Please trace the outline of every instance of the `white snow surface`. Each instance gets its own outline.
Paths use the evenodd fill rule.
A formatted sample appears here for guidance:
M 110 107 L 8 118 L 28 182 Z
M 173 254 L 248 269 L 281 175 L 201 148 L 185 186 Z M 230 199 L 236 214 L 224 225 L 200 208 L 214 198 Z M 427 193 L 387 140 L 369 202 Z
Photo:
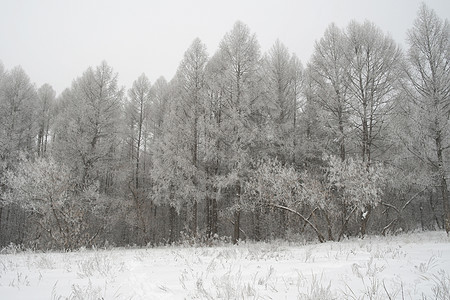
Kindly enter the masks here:
M 0 299 L 7 299 L 450 299 L 450 274 L 450 239 L 443 231 L 405 234 L 398 236 L 380 237 L 372 236 L 361 239 L 352 239 L 341 242 L 329 242 L 322 244 L 289 243 L 284 241 L 265 243 L 243 243 L 239 245 L 203 246 L 178 246 L 132 249 L 119 248 L 110 250 L 94 249 L 65 253 L 24 251 L 15 253 L 0 254 Z

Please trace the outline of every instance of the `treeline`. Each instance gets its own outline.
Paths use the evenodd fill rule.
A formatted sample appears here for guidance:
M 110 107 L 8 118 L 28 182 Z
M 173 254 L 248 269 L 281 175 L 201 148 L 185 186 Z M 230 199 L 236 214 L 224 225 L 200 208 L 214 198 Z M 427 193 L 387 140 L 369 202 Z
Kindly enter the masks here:
M 37 90 L 21 67 L 5 70 L 0 66 L 0 245 L 22 244 L 28 247 L 70 249 L 92 245 L 160 244 L 181 241 L 212 241 L 219 238 L 263 240 L 274 239 L 317 239 L 321 242 L 369 233 L 384 234 L 408 230 L 450 229 L 450 216 L 448 188 L 450 133 L 450 25 L 423 4 L 408 34 L 408 48 L 405 53 L 392 38 L 370 22 L 352 22 L 344 29 L 331 24 L 316 45 L 311 59 L 305 66 L 278 40 L 267 53 L 262 54 L 256 37 L 245 24 L 238 22 L 223 38 L 216 52 L 210 57 L 203 42 L 196 38 L 185 54 L 174 77 L 169 83 L 162 77 L 152 84 L 143 73 L 128 91 L 117 85 L 118 76 L 106 62 L 88 69 L 57 97 L 51 85 L 45 84 Z

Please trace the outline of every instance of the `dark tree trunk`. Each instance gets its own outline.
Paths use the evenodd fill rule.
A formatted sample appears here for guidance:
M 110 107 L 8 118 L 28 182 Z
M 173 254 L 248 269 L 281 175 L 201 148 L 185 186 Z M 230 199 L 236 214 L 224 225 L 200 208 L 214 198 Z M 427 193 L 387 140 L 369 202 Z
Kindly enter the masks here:
M 449 200 L 447 184 L 444 174 L 441 178 L 441 189 L 443 205 L 444 215 L 443 222 L 444 220 L 444 227 L 446 231 L 447 235 L 449 235 L 450 233 L 450 211 L 448 202 Z
M 211 232 L 213 236 L 218 234 L 218 216 L 217 205 L 217 201 L 214 197 L 214 199 L 212 199 L 211 219 Z
M 239 240 L 240 236 L 240 211 L 241 210 L 237 209 L 236 210 L 234 213 L 234 222 L 233 239 L 233 244 L 237 244 Z
M 328 238 L 330 241 L 334 241 L 332 226 L 332 222 L 327 212 L 324 212 L 327 224 L 327 228 Z
M 367 231 L 367 225 L 371 214 L 372 208 L 371 206 L 367 206 L 366 209 L 366 211 L 361 213 L 360 216 L 361 216 L 361 220 L 360 233 L 363 238 L 366 235 Z
M 205 210 L 206 218 L 206 223 L 207 227 L 206 230 L 207 230 L 206 234 L 207 238 L 211 238 L 212 236 L 212 227 L 211 208 L 211 204 L 212 200 L 208 197 L 206 197 L 206 206 Z
M 209 198 L 208 196 L 206 203 L 206 208 L 207 228 L 207 237 L 210 238 L 214 237 L 217 233 L 217 203 L 215 199 L 213 198 Z
M 192 219 L 192 225 L 191 230 L 194 237 L 198 237 L 198 205 L 197 201 L 194 201 L 192 209 L 192 214 L 193 212 Z
M 444 213 L 444 227 L 447 233 L 450 234 L 450 217 L 449 200 L 449 196 L 446 177 L 445 174 L 445 168 L 443 158 L 442 142 L 441 139 L 442 139 L 440 131 L 438 131 L 435 141 L 436 145 L 438 162 L 438 170 L 440 178 L 440 184 L 442 200 Z
M 256 241 L 260 241 L 261 239 L 261 230 L 260 217 L 261 213 L 259 209 L 258 209 L 252 214 L 253 220 L 253 237 Z
M 424 226 L 423 211 L 423 205 L 424 204 L 420 203 L 420 208 L 419 206 L 420 212 L 420 216 L 421 228 L 423 232 L 424 230 Z
M 443 225 L 442 227 L 439 221 L 439 217 L 438 219 L 435 209 L 435 204 L 433 202 L 433 191 L 430 191 L 430 195 L 429 200 L 430 206 L 433 213 L 433 216 L 436 222 L 436 224 L 439 229 L 443 229 Z
M 345 161 L 346 155 L 345 145 L 344 128 L 342 112 L 342 109 L 340 109 L 338 113 L 339 123 L 339 125 L 338 126 L 340 135 L 341 135 L 339 139 L 340 147 L 340 155 L 341 161 Z
M 4 230 L 2 222 L 3 218 L 2 220 L 3 207 L 4 206 L 0 205 L 0 247 L 4 245 L 3 243 L 4 241 Z
M 176 226 L 175 222 L 176 216 L 176 210 L 174 207 L 170 206 L 169 211 L 170 233 L 169 236 L 169 243 L 173 243 L 175 240 L 175 234 Z

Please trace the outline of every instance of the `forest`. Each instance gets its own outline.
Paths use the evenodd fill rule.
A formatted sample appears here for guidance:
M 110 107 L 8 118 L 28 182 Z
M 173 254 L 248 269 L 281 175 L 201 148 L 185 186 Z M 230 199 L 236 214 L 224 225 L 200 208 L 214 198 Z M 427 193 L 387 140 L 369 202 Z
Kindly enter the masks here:
M 58 96 L 49 83 L 37 88 L 20 65 L 7 71 L 0 62 L 0 247 L 15 244 L 36 249 L 76 249 L 89 246 L 161 245 L 184 242 L 209 244 L 219 240 L 234 243 L 244 240 L 295 240 L 339 241 L 348 237 L 370 234 L 384 235 L 417 230 L 450 230 L 450 207 L 448 185 L 450 170 L 450 24 L 423 3 L 407 33 L 406 50 L 373 23 L 352 21 L 343 29 L 331 23 L 316 43 L 310 61 L 303 63 L 278 39 L 266 53 L 261 52 L 256 36 L 247 25 L 239 20 L 223 37 L 217 50 L 211 56 L 200 39 L 195 39 L 186 51 L 174 77 L 169 81 L 162 77 L 151 83 L 144 73 L 128 88 L 119 86 L 117 73 L 106 61 L 89 68 Z

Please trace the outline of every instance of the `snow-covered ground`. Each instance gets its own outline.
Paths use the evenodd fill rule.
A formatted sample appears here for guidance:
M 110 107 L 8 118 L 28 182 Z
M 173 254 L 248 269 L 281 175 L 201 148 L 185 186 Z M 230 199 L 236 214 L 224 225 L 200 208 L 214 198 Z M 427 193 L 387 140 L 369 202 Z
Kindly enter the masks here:
M 450 299 L 450 240 L 444 232 L 424 232 L 392 237 L 372 237 L 320 244 L 256 243 L 243 243 L 238 246 L 227 245 L 212 247 L 166 247 L 142 249 L 83 250 L 69 253 L 49 253 L 21 252 L 0 255 L 0 299 L 245 299 Z

